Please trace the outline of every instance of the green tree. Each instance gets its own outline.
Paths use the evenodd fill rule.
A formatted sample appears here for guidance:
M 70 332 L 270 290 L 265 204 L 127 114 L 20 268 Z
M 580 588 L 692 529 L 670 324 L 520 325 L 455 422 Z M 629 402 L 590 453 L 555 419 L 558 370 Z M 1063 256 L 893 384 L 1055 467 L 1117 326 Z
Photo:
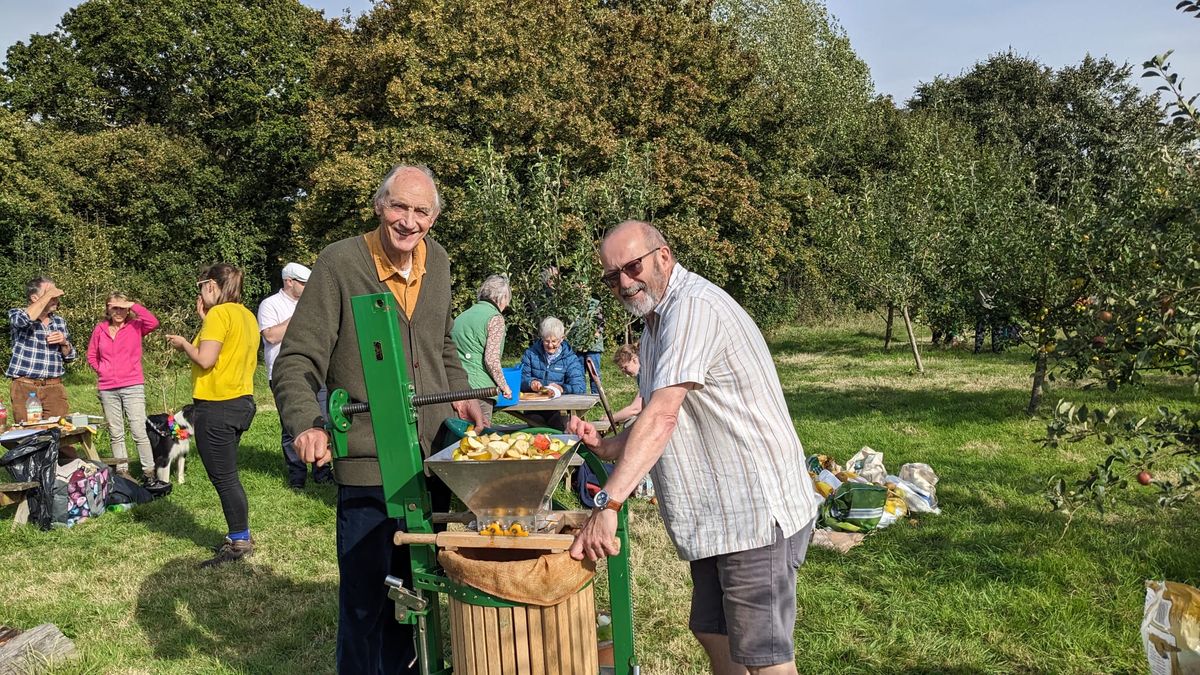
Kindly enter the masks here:
M 1153 165 L 1157 155 L 1186 146 L 1187 137 L 1159 124 L 1161 113 L 1154 99 L 1141 94 L 1129 80 L 1130 68 L 1104 59 L 1085 58 L 1079 65 L 1054 70 L 1010 53 L 993 56 L 958 78 L 940 78 L 919 88 L 909 107 L 965 122 L 974 130 L 978 144 L 1011 154 L 1029 171 L 1029 190 L 1019 217 L 982 224 L 976 239 L 985 241 L 978 271 L 982 284 L 995 292 L 999 303 L 1014 320 L 1023 325 L 1034 363 L 1034 378 L 1028 410 L 1031 414 L 1038 409 L 1048 372 L 1063 332 L 1071 333 L 1085 317 L 1077 307 L 1099 287 L 1140 271 L 1136 268 L 1104 265 L 1116 249 L 1146 247 L 1147 192 L 1152 186 L 1141 169 Z
M 1147 172 L 1155 182 L 1149 246 L 1121 249 L 1114 256 L 1116 263 L 1145 270 L 1138 283 L 1105 285 L 1089 315 L 1092 323 L 1071 337 L 1067 374 L 1078 379 L 1092 374 L 1110 390 L 1141 382 L 1145 372 L 1158 371 L 1190 377 L 1194 393 L 1200 392 L 1200 207 L 1200 182 L 1197 178 L 1200 160 L 1194 144 L 1182 149 L 1164 149 L 1160 163 Z M 1043 442 L 1049 446 L 1098 438 L 1115 450 L 1085 478 L 1069 482 L 1065 476 L 1051 478 L 1047 495 L 1056 509 L 1073 509 L 1089 501 L 1102 508 L 1134 478 L 1143 485 L 1155 484 L 1159 505 L 1170 506 L 1191 498 L 1200 490 L 1200 411 L 1158 409 L 1156 418 L 1139 417 L 1118 409 L 1093 410 L 1060 400 Z M 1172 129 L 1193 140 L 1200 129 L 1200 117 L 1194 104 L 1197 97 L 1185 98 L 1182 79 L 1169 66 L 1169 50 L 1143 63 L 1143 76 L 1162 80 L 1158 90 L 1169 94 L 1163 110 Z M 1193 13 L 1200 7 L 1194 0 L 1185 0 L 1176 8 Z
M 320 54 L 313 84 L 321 94 L 308 115 L 312 141 L 323 159 L 314 169 L 311 189 L 296 211 L 296 228 L 312 248 L 371 226 L 370 193 L 389 166 L 400 161 L 427 163 L 438 173 L 447 206 L 435 232 L 471 232 L 502 225 L 503 219 L 482 210 L 460 208 L 474 192 L 479 153 L 495 153 L 518 194 L 533 194 L 535 166 L 558 162 L 570 183 L 609 185 L 608 176 L 637 156 L 641 184 L 626 191 L 656 195 L 652 215 L 687 265 L 726 287 L 766 323 L 787 320 L 785 282 L 797 267 L 796 204 L 802 204 L 801 181 L 781 177 L 784 169 L 803 177 L 805 168 L 789 159 L 807 151 L 794 148 L 792 122 L 802 118 L 811 137 L 822 123 L 811 104 L 803 115 L 793 110 L 802 95 L 780 96 L 781 75 L 767 72 L 759 49 L 751 49 L 739 23 L 714 17 L 709 6 L 659 2 L 599 3 L 570 0 L 549 5 L 516 5 L 498 0 L 457 0 L 446 3 L 380 4 L 356 22 L 353 32 L 335 37 Z M 458 237 L 442 237 L 454 260 L 497 257 L 499 250 L 467 249 Z M 543 264 L 546 253 L 539 246 L 501 264 L 529 270 Z M 582 231 L 594 233 L 633 213 L 585 211 L 580 218 L 614 218 L 612 222 L 588 221 Z M 564 244 L 553 257 L 569 256 L 579 243 Z M 824 71 L 792 72 L 796 88 L 804 84 L 800 74 Z
M 216 183 L 221 194 L 198 213 L 214 231 L 222 257 L 250 267 L 251 278 L 262 279 L 291 248 L 290 211 L 305 184 L 314 156 L 303 119 L 309 98 L 308 75 L 315 51 L 336 28 L 296 0 L 215 1 L 169 0 L 129 3 L 116 0 L 87 0 L 65 13 L 57 31 L 12 45 L 0 77 L 0 98 L 6 108 L 37 125 L 76 134 L 77 142 L 109 147 L 118 155 L 143 150 L 132 137 L 158 135 L 188 153 L 176 159 L 182 166 L 206 165 L 202 184 L 141 181 L 134 172 L 123 195 L 114 184 L 99 188 L 111 202 L 86 202 L 88 206 L 115 211 L 106 224 L 130 230 L 110 237 L 112 244 L 154 256 L 171 248 L 147 248 L 137 229 L 148 226 L 157 231 L 168 224 L 166 217 L 154 221 L 154 210 L 170 211 L 190 193 L 211 194 Z M 129 130 L 131 145 L 114 144 L 113 130 Z M 111 172 L 81 169 L 80 174 L 105 182 Z M 90 146 L 81 161 L 104 158 L 106 151 Z M 145 189 L 144 183 L 158 183 L 160 194 L 133 194 Z M 185 238 L 173 256 L 185 253 Z M 127 166 L 136 172 L 132 155 Z

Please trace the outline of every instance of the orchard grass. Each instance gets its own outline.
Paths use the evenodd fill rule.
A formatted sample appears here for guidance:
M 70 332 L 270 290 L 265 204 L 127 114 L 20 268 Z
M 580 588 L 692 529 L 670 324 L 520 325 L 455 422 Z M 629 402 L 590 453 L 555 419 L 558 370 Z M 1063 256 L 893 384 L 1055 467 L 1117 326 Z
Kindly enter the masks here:
M 1024 350 L 974 355 L 967 350 L 932 350 L 922 335 L 926 375 L 914 375 L 911 354 L 902 342 L 883 352 L 879 321 L 869 316 L 818 328 L 785 328 L 770 339 L 790 408 L 805 449 L 844 460 L 865 445 L 883 452 L 891 472 L 907 462 L 927 462 L 938 472 L 942 516 L 923 515 L 876 534 L 846 555 L 813 548 L 798 578 L 797 662 L 800 672 L 1026 672 L 1083 673 L 1145 670 L 1138 634 L 1146 579 L 1165 578 L 1197 585 L 1200 555 L 1195 536 L 1196 506 L 1166 512 L 1154 506 L 1150 487 L 1132 491 L 1106 513 L 1080 509 L 1071 520 L 1050 510 L 1042 494 L 1047 478 L 1059 472 L 1078 478 L 1106 453 L 1098 444 L 1046 449 L 1037 445 L 1046 421 L 1023 415 L 1033 367 Z M 62 673 L 333 672 L 338 577 L 334 553 L 334 488 L 310 484 L 302 494 L 287 489 L 278 442 L 278 419 L 260 373 L 258 417 L 242 441 L 241 473 L 249 498 L 257 553 L 246 562 L 205 571 L 195 567 L 225 535 L 219 503 L 195 452 L 190 455 L 186 482 L 167 499 L 61 530 L 42 532 L 29 526 L 10 533 L 11 507 L 0 521 L 0 624 L 25 628 L 52 621 L 75 641 L 83 656 L 51 668 Z M 686 627 L 690 590 L 686 564 L 677 559 L 653 506 L 631 499 L 632 558 L 638 654 L 645 673 L 703 673 L 708 663 Z M 1060 396 L 1098 404 L 1117 403 L 1150 412 L 1156 405 L 1194 405 L 1185 384 L 1157 379 L 1144 389 L 1115 395 L 1059 384 L 1047 393 L 1044 410 Z M 98 415 L 93 379 L 76 370 L 68 380 L 73 407 Z M 634 386 L 605 359 L 604 376 L 613 403 L 625 404 Z M 182 377 L 170 405 L 186 402 L 186 377 Z M 158 388 L 148 385 L 151 412 L 163 406 Z M 600 580 L 596 592 L 605 601 L 608 586 Z

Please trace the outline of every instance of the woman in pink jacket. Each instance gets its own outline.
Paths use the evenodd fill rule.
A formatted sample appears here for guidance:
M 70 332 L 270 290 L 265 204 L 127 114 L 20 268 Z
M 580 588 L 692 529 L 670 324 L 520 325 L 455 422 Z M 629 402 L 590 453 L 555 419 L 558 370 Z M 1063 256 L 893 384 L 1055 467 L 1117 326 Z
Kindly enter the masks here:
M 87 352 L 88 363 L 98 374 L 98 390 L 112 441 L 112 456 L 123 459 L 127 457 L 125 442 L 125 417 L 128 417 L 146 483 L 156 482 L 153 457 L 146 427 L 145 397 L 142 361 L 142 338 L 159 327 L 159 320 L 146 308 L 129 300 L 123 293 L 111 293 L 106 302 L 105 320 L 96 325 L 90 339 Z M 121 463 L 117 470 L 128 477 L 128 463 Z

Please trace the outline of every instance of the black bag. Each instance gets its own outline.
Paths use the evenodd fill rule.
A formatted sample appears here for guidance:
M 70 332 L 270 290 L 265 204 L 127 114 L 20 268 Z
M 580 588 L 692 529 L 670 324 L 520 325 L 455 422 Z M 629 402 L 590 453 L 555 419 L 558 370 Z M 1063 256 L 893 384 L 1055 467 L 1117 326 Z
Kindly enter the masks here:
M 39 486 L 31 491 L 26 500 L 30 508 L 29 519 L 44 530 L 50 529 L 53 518 L 54 497 L 60 433 L 57 428 L 51 428 L 23 438 L 19 444 L 0 457 L 0 465 L 7 469 L 14 479 L 19 482 L 36 482 Z
M 156 496 L 144 487 L 136 482 L 118 474 L 114 476 L 112 485 L 110 489 L 106 505 L 110 506 L 118 504 L 143 504 L 153 500 Z

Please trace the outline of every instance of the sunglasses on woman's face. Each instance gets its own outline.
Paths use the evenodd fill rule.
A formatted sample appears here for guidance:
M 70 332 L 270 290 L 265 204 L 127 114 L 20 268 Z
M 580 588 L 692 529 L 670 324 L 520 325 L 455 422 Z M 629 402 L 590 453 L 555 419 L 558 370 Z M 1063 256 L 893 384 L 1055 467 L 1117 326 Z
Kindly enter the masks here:
M 211 283 L 215 283 L 215 280 L 211 279 L 205 279 L 196 282 L 196 286 L 198 290 L 202 289 L 204 284 Z

